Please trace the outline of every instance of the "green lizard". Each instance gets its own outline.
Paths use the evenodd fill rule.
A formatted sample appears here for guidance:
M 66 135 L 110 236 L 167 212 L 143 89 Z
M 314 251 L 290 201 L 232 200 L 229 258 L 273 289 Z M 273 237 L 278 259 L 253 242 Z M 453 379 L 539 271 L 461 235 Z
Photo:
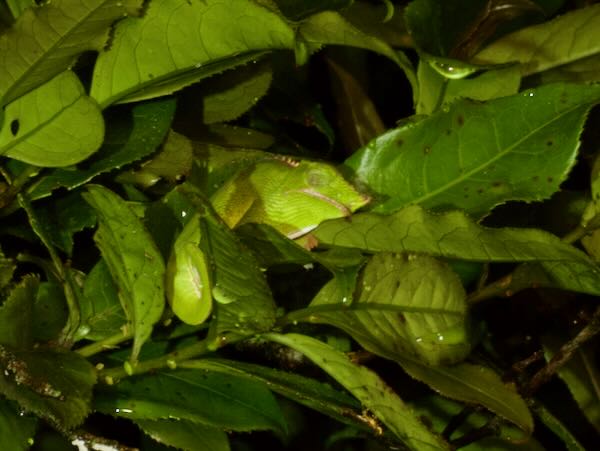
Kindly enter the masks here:
M 324 220 L 345 217 L 369 202 L 369 197 L 358 192 L 333 166 L 323 163 L 285 158 L 268 158 L 238 172 L 218 189 L 211 198 L 214 209 L 228 226 L 232 228 L 245 223 L 260 223 L 270 225 L 291 239 L 297 239 L 310 232 Z M 208 318 L 212 310 L 212 298 L 224 303 L 233 301 L 211 290 L 207 257 L 200 248 L 201 234 L 199 215 L 195 214 L 188 222 L 175 241 L 167 267 L 167 297 L 173 311 L 183 322 L 195 325 L 200 324 Z

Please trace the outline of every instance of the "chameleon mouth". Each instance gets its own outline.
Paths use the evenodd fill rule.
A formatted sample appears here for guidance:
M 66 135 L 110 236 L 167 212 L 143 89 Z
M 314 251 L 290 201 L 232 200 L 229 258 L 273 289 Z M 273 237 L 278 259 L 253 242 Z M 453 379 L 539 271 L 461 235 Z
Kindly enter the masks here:
M 305 188 L 298 190 L 298 191 L 308 195 L 315 198 L 322 200 L 332 205 L 340 211 L 344 217 L 351 215 L 351 210 L 347 207 L 339 202 L 320 193 L 310 188 Z

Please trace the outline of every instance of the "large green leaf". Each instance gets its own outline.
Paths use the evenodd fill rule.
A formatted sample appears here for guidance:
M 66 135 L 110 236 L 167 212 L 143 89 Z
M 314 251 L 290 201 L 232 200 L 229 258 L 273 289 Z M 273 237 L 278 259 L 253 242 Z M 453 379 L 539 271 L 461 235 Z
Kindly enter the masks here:
M 141 6 L 141 0 L 54 0 L 24 11 L 16 24 L 0 37 L 0 104 L 4 105 L 40 85 L 72 65 L 78 55 L 88 50 L 100 50 L 107 40 L 111 24 Z
M 292 49 L 294 45 L 294 32 L 284 20 L 272 12 L 250 0 L 193 0 L 183 3 L 177 0 L 157 0 L 151 2 L 143 18 L 139 19 L 132 18 L 121 21 L 117 26 L 111 48 L 101 53 L 95 66 L 91 94 L 103 106 L 119 101 L 133 101 L 169 94 L 203 78 L 257 58 L 264 52 L 273 49 Z
M 230 375 L 202 370 L 186 369 L 159 371 L 153 374 L 127 378 L 112 386 L 103 386 L 98 391 L 94 401 L 95 409 L 101 412 L 137 420 L 182 419 L 227 430 L 245 431 L 269 429 L 284 432 L 286 427 L 278 405 L 273 395 L 265 385 Z
M 30 188 L 29 195 L 31 199 L 37 199 L 48 196 L 56 189 L 60 187 L 72 189 L 89 181 L 98 175 L 121 167 L 150 155 L 159 147 L 169 130 L 175 111 L 176 103 L 174 99 L 167 99 L 143 103 L 134 106 L 131 110 L 111 111 L 107 121 L 107 132 L 102 146 L 97 153 L 84 168 L 80 168 L 76 171 L 69 169 L 55 169 L 47 175 L 43 176 Z
M 0 437 L 2 437 L 2 444 L 5 449 L 13 451 L 26 451 L 30 449 L 37 425 L 37 418 L 20 415 L 15 405 L 11 402 L 5 399 L 0 399 Z
M 369 351 L 390 359 L 397 360 L 407 357 L 414 358 L 432 365 L 457 362 L 463 359 L 470 351 L 466 322 L 467 308 L 465 292 L 457 275 L 446 265 L 428 256 L 379 253 L 373 257 L 365 267 L 356 290 L 357 294 L 351 303 L 347 297 L 340 299 L 331 292 L 336 290 L 337 280 L 331 281 L 318 293 L 308 309 L 289 313 L 290 319 L 296 320 L 330 324 L 342 329 Z
M 135 213 L 118 195 L 99 185 L 87 185 L 88 192 L 84 194 L 85 199 L 94 207 L 99 219 L 99 227 L 95 239 L 116 284 L 119 290 L 119 298 L 126 314 L 134 341 L 131 356 L 132 361 L 136 360 L 142 345 L 149 337 L 156 322 L 160 319 L 164 306 L 164 288 L 163 281 L 165 270 L 163 258 L 151 237 Z
M 263 337 L 267 339 L 290 347 L 303 354 L 326 372 L 355 396 L 368 409 L 386 425 L 409 449 L 417 451 L 436 450 L 447 450 L 451 447 L 440 437 L 432 432 L 423 424 L 409 407 L 372 371 L 365 367 L 352 362 L 347 356 L 322 342 L 307 336 L 296 334 L 283 335 L 270 333 Z
M 183 420 L 135 420 L 136 424 L 147 434 L 155 440 L 160 443 L 186 451 L 195 451 L 199 450 L 216 451 L 229 451 L 230 449 L 228 438 L 225 432 L 214 427 Z
M 413 377 L 425 383 L 438 392 L 447 397 L 472 404 L 480 404 L 500 416 L 512 422 L 529 434 L 533 432 L 533 418 L 525 401 L 517 392 L 514 387 L 503 383 L 499 375 L 487 367 L 465 363 L 449 366 L 441 366 L 435 367 L 424 365 L 406 359 L 399 362 L 405 371 Z
M 4 107 L 4 116 L 0 136 L 0 154 L 12 158 L 34 165 L 48 167 L 68 166 L 86 158 L 96 151 L 102 143 L 104 132 L 104 122 L 96 102 L 85 94 L 83 87 L 76 75 L 70 71 L 64 71 L 49 81 Z
M 23 409 L 49 421 L 58 429 L 70 429 L 81 424 L 90 411 L 93 385 L 96 381 L 96 374 L 92 365 L 86 360 L 75 353 L 71 352 L 40 348 L 30 351 L 18 351 L 2 346 L 0 350 L 0 363 L 4 370 L 0 372 L 0 392 L 7 398 L 16 401 Z
M 551 234 L 536 229 L 490 228 L 479 226 L 463 213 L 456 211 L 439 215 L 426 212 L 418 206 L 410 206 L 389 216 L 367 213 L 354 215 L 351 222 L 336 220 L 327 221 L 314 230 L 313 234 L 321 244 L 360 249 L 371 252 L 420 252 L 453 259 L 486 262 L 533 262 L 518 268 L 518 273 L 513 275 L 511 282 L 515 289 L 507 285 L 504 289 L 513 291 L 533 286 L 554 286 L 592 294 L 600 294 L 600 270 L 594 262 L 582 252 Z
M 476 217 L 487 214 L 493 207 L 508 200 L 543 200 L 556 191 L 574 164 L 580 135 L 587 112 L 592 105 L 600 100 L 600 85 L 590 86 L 556 84 L 483 103 L 466 100 L 457 101 L 448 108 L 420 121 L 408 123 L 377 138 L 345 162 L 381 199 L 374 211 L 390 212 L 409 204 L 420 204 L 426 207 L 440 209 L 459 208 Z
M 529 75 L 560 66 L 598 54 L 600 50 L 600 5 L 596 4 L 575 10 L 558 17 L 551 21 L 529 27 L 510 34 L 494 42 L 485 48 L 474 57 L 473 62 L 487 64 L 498 64 L 515 62 L 520 63 L 522 75 Z

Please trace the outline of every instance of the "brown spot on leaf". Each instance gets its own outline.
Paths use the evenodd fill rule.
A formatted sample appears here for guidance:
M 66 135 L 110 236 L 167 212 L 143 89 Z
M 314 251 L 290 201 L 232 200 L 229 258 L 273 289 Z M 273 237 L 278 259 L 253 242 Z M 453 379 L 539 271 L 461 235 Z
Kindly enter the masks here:
M 458 115 L 457 118 L 457 124 L 460 126 L 464 125 L 464 117 L 462 115 Z
M 398 315 L 398 319 L 402 324 L 406 323 L 406 319 L 404 315 L 401 313 L 399 313 Z
M 431 152 L 431 146 L 425 146 L 423 149 L 424 154 L 427 155 Z
M 532 180 L 536 182 L 539 181 L 539 177 L 540 176 L 536 175 L 532 177 Z
M 451 134 L 451 130 L 450 129 L 446 129 L 445 134 L 449 136 Z
M 554 144 L 553 140 L 548 140 L 546 143 L 547 146 L 550 147 Z
M 477 191 L 478 194 L 483 194 L 484 190 L 483 188 L 479 188 Z
M 503 185 L 503 182 L 501 181 L 494 181 L 492 184 L 493 187 L 497 188 Z
M 548 183 L 552 183 L 554 180 L 552 176 L 548 176 L 547 179 Z

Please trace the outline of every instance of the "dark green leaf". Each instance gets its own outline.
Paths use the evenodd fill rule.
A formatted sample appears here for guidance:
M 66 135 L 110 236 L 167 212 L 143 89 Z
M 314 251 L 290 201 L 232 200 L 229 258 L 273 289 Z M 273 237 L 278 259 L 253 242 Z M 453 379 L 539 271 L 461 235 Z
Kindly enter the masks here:
M 230 451 L 229 441 L 226 433 L 214 427 L 183 420 L 135 420 L 136 424 L 147 434 L 160 443 L 186 451 L 208 450 L 213 451 Z
M 34 306 L 33 327 L 34 338 L 38 341 L 47 341 L 56 340 L 66 324 L 68 315 L 68 311 L 63 288 L 61 285 L 55 282 L 40 282 Z
M 227 430 L 246 431 L 266 429 L 284 431 L 286 427 L 274 397 L 265 385 L 230 375 L 201 370 L 178 369 L 171 371 L 159 371 L 153 374 L 126 378 L 114 386 L 104 386 L 98 390 L 94 401 L 96 409 L 101 412 L 137 420 L 182 419 Z
M 72 352 L 40 348 L 30 351 L 16 351 L 2 345 L 0 349 L 0 365 L 3 369 L 0 373 L 0 391 L 6 398 L 16 401 L 23 409 L 49 421 L 56 427 L 64 430 L 73 428 L 81 424 L 89 412 L 93 386 L 97 380 L 94 368 L 87 360 Z
M 38 422 L 36 418 L 28 416 L 21 415 L 13 403 L 5 399 L 0 399 L 0 435 L 4 449 L 14 451 L 25 451 L 30 449 Z
M 108 266 L 103 258 L 93 268 L 85 279 L 80 307 L 81 324 L 76 337 L 92 340 L 101 340 L 122 332 L 122 328 L 128 321 L 119 300 L 118 290 L 112 278 Z
M 27 276 L 22 279 L 20 283 L 12 289 L 8 297 L 0 307 L 0 343 L 11 347 L 25 349 L 30 347 L 33 343 L 33 331 L 32 326 L 36 294 L 39 286 L 39 279 L 34 276 Z
M 563 441 L 568 451 L 586 451 L 586 449 L 582 446 L 574 435 L 567 429 L 563 423 L 544 406 L 542 404 L 536 403 L 533 407 L 533 411 L 539 420 L 558 437 Z

